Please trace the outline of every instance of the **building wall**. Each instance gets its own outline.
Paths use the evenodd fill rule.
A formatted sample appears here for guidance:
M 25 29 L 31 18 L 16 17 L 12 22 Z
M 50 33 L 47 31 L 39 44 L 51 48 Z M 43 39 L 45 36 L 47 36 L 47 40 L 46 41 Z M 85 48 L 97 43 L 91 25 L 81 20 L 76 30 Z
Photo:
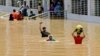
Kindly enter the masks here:
M 66 19 L 79 20 L 93 22 L 100 22 L 100 17 L 99 16 L 95 16 L 95 0 L 88 0 L 88 15 L 83 15 L 79 14 L 81 15 L 77 14 L 73 14 L 72 11 L 72 3 L 71 5 L 72 1 L 70 0 L 64 0 L 64 12 L 65 10 L 64 14 Z M 17 10 L 20 8 L 16 7 L 12 7 L 11 4 L 12 6 L 11 0 L 6 0 L 6 6 L 2 5 L 0 5 L 0 11 L 8 12 L 12 12 L 13 9 L 17 9 Z M 42 0 L 43 2 L 43 6 L 45 11 L 49 10 L 49 0 Z M 37 11 L 39 10 L 35 9 L 31 9 L 37 14 Z M 28 5 L 30 5 L 29 2 L 30 4 L 29 0 L 24 0 L 27 1 Z
M 11 0 L 6 0 L 5 4 L 6 3 L 5 5 L 0 5 L 0 11 L 2 11 L 6 12 L 11 13 L 13 9 L 19 10 L 20 7 L 13 7 L 12 4 Z M 38 10 L 36 9 L 29 9 L 28 12 L 29 14 L 29 10 L 33 10 L 33 11 L 36 15 L 38 12 Z M 31 6 L 30 5 L 29 3 L 30 1 L 29 0 L 25 0 L 23 1 L 27 1 L 27 5 Z
M 91 22 L 99 22 L 100 24 L 100 16 L 95 16 L 95 0 L 88 0 L 88 15 L 83 15 L 75 14 L 71 13 L 71 8 L 72 10 L 71 5 L 72 7 L 71 2 L 71 0 L 65 0 L 64 3 L 65 1 L 64 7 L 65 5 L 65 10 L 68 10 L 64 12 L 66 12 L 65 16 L 66 18 L 65 19 L 78 20 L 86 21 Z

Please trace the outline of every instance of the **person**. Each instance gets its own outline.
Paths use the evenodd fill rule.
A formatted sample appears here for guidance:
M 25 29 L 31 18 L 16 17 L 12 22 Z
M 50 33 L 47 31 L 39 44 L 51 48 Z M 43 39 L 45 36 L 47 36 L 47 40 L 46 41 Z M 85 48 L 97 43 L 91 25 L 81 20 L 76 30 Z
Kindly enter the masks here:
M 9 19 L 9 21 L 13 21 L 14 19 L 12 14 L 10 14 Z
M 39 3 L 38 8 L 38 12 L 39 14 L 43 13 L 44 9 L 42 5 Z
M 23 15 L 24 16 L 28 16 L 27 9 L 28 11 L 29 7 L 26 3 L 26 1 L 24 1 L 23 4 L 19 10 L 21 10 Z
M 34 19 L 35 21 L 36 17 L 32 17 L 36 15 L 32 12 L 34 11 L 30 11 L 29 19 Z
M 52 16 L 54 13 L 54 8 L 53 4 L 50 4 L 50 15 Z
M 48 37 L 50 34 L 51 33 L 47 32 L 46 27 L 43 27 L 41 26 L 42 22 L 40 22 L 40 27 L 39 27 L 41 34 L 42 37 Z
M 18 18 L 18 11 L 17 13 L 15 9 L 13 9 L 12 15 L 14 20 L 17 20 Z
M 81 33 L 77 33 L 76 30 L 72 33 L 73 39 L 74 37 L 75 44 L 82 44 L 82 42 L 85 37 L 84 31 Z M 76 36 L 75 34 L 76 32 Z M 82 33 L 82 37 L 81 35 Z
M 21 1 L 18 0 L 17 3 L 19 8 L 20 6 L 21 8 Z
M 49 40 L 48 38 L 47 41 L 55 41 L 55 38 L 54 40 L 52 36 L 49 36 Z
M 57 4 L 54 9 L 54 11 L 57 16 L 61 16 L 62 7 L 60 2 L 57 2 Z
M 22 13 L 21 12 L 20 10 L 19 12 L 17 21 L 18 20 L 23 20 L 24 18 Z

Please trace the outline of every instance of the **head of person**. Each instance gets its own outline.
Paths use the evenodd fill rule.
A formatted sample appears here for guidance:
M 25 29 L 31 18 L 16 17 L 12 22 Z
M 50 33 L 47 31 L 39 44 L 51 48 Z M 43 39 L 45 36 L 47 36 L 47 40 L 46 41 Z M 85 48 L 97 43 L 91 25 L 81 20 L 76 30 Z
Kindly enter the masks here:
M 61 2 L 57 2 L 57 5 L 61 5 Z
M 15 8 L 14 10 L 13 8 L 13 12 L 16 12 Z
M 44 30 L 42 31 L 46 31 L 46 27 L 41 28 Z
M 30 14 L 33 14 L 33 11 L 30 11 Z
M 19 14 L 22 14 L 21 10 L 20 12 L 19 10 Z
M 54 38 L 51 36 L 49 36 L 49 40 L 52 40 Z

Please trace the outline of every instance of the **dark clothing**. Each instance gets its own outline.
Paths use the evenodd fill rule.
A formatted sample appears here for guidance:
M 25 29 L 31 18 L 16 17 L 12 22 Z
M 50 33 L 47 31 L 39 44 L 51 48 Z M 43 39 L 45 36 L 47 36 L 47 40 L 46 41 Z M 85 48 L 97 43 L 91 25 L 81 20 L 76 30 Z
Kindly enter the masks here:
M 14 19 L 12 14 L 10 14 L 9 19 L 11 21 L 15 20 Z
M 22 12 L 23 16 L 28 16 L 27 9 L 23 9 Z
M 29 17 L 35 16 L 35 14 L 31 14 Z
M 43 11 L 38 11 L 39 14 L 43 13 L 41 12 Z
M 28 19 L 32 19 L 36 20 L 35 14 L 31 14 L 29 17 L 31 18 Z
M 42 6 L 40 6 L 38 12 L 39 14 L 43 13 L 44 9 Z
M 42 37 L 49 37 L 47 36 L 51 33 L 42 31 L 41 32 Z

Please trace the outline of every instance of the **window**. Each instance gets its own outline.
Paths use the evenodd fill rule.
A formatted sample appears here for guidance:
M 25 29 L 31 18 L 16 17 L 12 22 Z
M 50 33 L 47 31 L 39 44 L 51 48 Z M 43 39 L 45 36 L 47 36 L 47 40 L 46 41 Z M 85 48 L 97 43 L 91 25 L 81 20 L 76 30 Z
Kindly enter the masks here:
M 100 0 L 95 0 L 95 16 L 100 16 Z
M 88 4 L 87 6 L 87 0 L 72 0 L 72 13 L 76 14 L 87 15 L 88 13 L 88 6 L 87 8 Z
M 17 7 L 19 7 L 21 4 L 22 6 L 23 0 L 12 0 L 12 6 Z
M 0 0 L 0 5 L 5 5 L 6 4 L 6 0 Z
M 38 7 L 38 0 L 30 0 L 30 8 L 37 9 Z

